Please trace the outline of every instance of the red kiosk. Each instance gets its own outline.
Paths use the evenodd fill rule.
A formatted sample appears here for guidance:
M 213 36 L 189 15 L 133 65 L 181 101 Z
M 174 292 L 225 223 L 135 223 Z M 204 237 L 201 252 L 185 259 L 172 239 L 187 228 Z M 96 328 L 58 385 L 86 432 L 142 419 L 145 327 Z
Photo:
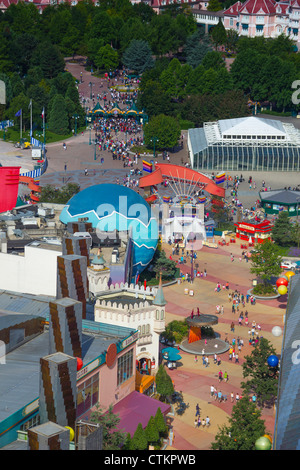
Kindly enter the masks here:
M 244 222 L 239 222 L 234 224 L 236 227 L 236 237 L 243 240 L 254 243 L 256 242 L 261 243 L 267 240 L 272 240 L 271 233 L 274 226 L 270 221 L 266 220 L 262 221 L 248 222 L 242 221 Z

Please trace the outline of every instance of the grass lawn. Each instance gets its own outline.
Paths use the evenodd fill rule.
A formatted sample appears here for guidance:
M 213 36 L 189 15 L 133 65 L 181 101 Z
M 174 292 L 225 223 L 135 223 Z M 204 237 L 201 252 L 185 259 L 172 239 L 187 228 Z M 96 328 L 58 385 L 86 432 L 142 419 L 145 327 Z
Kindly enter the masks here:
M 46 129 L 46 144 L 60 141 L 64 141 L 73 136 L 73 133 L 71 132 L 65 135 L 56 134 Z M 20 141 L 20 130 L 13 128 L 11 128 L 5 131 L 5 141 L 15 143 Z M 39 140 L 40 138 L 43 143 L 43 134 L 42 129 L 38 131 L 33 131 L 33 137 Z M 29 141 L 30 137 L 30 131 L 28 130 L 22 133 L 22 137 Z M 77 134 L 81 133 L 81 132 L 86 130 L 86 126 L 84 126 L 77 129 Z M 3 141 L 4 136 L 4 132 L 0 130 L 0 137 Z

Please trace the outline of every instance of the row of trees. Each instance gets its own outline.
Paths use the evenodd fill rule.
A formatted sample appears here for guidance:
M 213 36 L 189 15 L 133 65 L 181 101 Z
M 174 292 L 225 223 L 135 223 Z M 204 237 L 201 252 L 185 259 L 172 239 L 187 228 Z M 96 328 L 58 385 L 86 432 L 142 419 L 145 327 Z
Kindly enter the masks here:
M 120 422 L 119 416 L 113 413 L 113 408 L 111 405 L 105 413 L 98 404 L 95 411 L 92 412 L 90 419 L 92 423 L 100 424 L 102 428 L 103 442 L 103 450 L 107 451 L 116 450 L 138 450 L 144 450 L 148 449 L 150 445 L 156 446 L 160 448 L 162 439 L 165 435 L 167 431 L 165 420 L 160 408 L 158 408 L 155 416 L 151 416 L 145 429 L 143 429 L 142 425 L 139 423 L 132 439 L 129 433 L 127 435 L 124 431 L 117 429 Z
M 254 348 L 250 355 L 245 356 L 245 361 L 242 366 L 243 370 L 243 378 L 246 380 L 240 384 L 244 393 L 242 398 L 233 407 L 231 416 L 228 420 L 228 424 L 221 425 L 214 441 L 211 446 L 213 450 L 255 450 L 255 441 L 266 433 L 265 421 L 261 418 L 263 406 L 273 407 L 277 395 L 278 383 L 278 367 L 271 368 L 267 362 L 269 356 L 276 353 L 270 342 L 266 338 L 261 338 Z M 254 394 L 257 398 L 256 402 L 249 400 L 249 396 Z
M 42 115 L 44 109 L 46 121 L 50 130 L 58 134 L 68 134 L 74 127 L 76 123 L 79 126 L 84 124 L 85 120 L 85 112 L 81 105 L 77 87 L 73 76 L 68 72 L 64 70 L 65 66 L 64 60 L 60 52 L 55 46 L 48 42 L 44 42 L 36 47 L 35 52 L 29 59 L 27 64 L 28 68 L 24 76 L 22 70 L 18 69 L 19 63 L 14 63 L 10 71 L 0 72 L 0 80 L 4 80 L 6 87 L 6 105 L 0 105 L 0 121 L 6 119 L 10 119 L 15 121 L 16 127 L 19 127 L 20 122 L 15 116 L 18 111 L 22 108 L 22 123 L 24 127 L 28 129 L 30 125 L 30 113 L 29 104 L 32 99 L 32 115 L 34 128 L 41 128 L 43 120 Z

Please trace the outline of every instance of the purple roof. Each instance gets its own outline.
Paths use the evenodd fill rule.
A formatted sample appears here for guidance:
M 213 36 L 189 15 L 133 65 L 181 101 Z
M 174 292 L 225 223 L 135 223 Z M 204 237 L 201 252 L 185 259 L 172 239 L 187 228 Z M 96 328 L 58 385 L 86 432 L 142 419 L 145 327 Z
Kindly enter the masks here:
M 155 415 L 159 407 L 164 415 L 168 413 L 171 409 L 170 405 L 161 402 L 136 391 L 134 391 L 114 406 L 113 410 L 114 414 L 118 414 L 120 419 L 118 429 L 126 432 L 127 433 L 129 432 L 132 437 L 139 423 L 141 423 L 144 429 L 146 427 L 151 416 L 155 416 Z

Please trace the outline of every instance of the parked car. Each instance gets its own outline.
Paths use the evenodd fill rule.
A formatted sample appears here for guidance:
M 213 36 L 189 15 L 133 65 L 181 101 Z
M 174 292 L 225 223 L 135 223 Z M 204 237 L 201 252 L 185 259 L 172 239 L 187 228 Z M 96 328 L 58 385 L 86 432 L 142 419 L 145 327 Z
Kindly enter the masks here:
M 292 270 L 296 268 L 297 266 L 298 265 L 294 262 L 288 261 L 282 261 L 281 264 L 281 268 L 284 269 L 292 269 Z

